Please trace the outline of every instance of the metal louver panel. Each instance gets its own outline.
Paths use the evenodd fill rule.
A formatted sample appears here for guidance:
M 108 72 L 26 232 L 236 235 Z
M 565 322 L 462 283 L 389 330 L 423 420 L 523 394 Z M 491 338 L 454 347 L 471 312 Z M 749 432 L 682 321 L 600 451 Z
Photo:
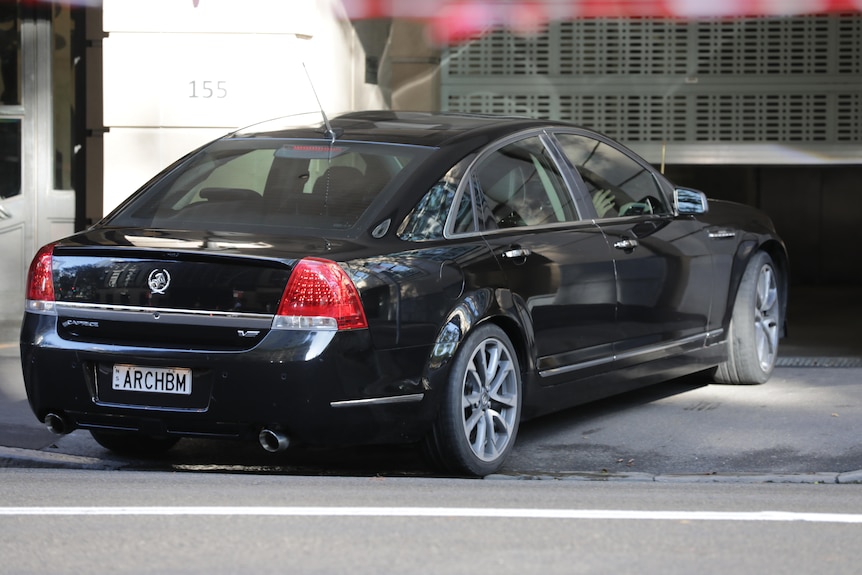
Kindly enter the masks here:
M 551 23 L 542 34 L 520 38 L 500 29 L 448 49 L 443 63 L 441 108 L 452 111 L 525 115 L 566 120 L 594 128 L 633 146 L 651 161 L 658 161 L 663 146 L 679 162 L 766 163 L 860 163 L 862 148 L 862 15 L 856 13 L 813 16 L 695 20 L 675 20 L 648 18 L 603 18 Z

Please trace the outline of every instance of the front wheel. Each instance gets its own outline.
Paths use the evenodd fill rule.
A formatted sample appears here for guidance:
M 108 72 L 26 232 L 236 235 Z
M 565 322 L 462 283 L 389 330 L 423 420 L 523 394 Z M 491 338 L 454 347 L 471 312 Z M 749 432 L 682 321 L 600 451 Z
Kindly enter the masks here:
M 779 282 L 772 259 L 764 252 L 758 252 L 749 262 L 742 278 L 734 305 L 729 330 L 727 360 L 716 369 L 715 378 L 717 382 L 733 384 L 760 384 L 768 380 L 773 370 L 777 358 L 781 321 L 781 308 Z
M 502 465 L 512 448 L 518 431 L 521 407 L 521 377 L 519 364 L 511 342 L 502 330 L 491 323 L 479 327 L 467 337 L 453 362 L 438 418 L 426 442 L 426 447 L 434 460 L 453 472 L 477 476 L 483 476 L 496 472 Z

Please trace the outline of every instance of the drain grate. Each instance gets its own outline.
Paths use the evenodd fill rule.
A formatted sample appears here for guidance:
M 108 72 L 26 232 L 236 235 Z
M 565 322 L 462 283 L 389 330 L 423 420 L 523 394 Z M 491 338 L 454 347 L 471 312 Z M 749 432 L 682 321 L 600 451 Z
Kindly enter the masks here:
M 862 367 L 862 358 L 858 357 L 779 357 L 776 362 L 776 367 L 807 367 L 830 368 L 857 368 Z

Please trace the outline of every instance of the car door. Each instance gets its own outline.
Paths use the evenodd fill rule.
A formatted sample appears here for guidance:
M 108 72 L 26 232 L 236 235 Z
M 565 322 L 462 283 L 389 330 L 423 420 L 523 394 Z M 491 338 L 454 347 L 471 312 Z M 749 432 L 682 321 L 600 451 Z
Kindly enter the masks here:
M 648 164 L 620 146 L 592 134 L 580 133 L 556 133 L 556 138 L 562 150 L 579 175 L 592 202 L 597 224 L 606 236 L 613 252 L 616 275 L 617 317 L 621 338 L 614 347 L 618 361 L 633 363 L 654 359 L 703 345 L 712 301 L 714 279 L 712 259 L 701 224 L 691 218 L 674 216 L 670 196 L 670 186 Z
M 610 249 L 600 229 L 593 223 L 581 217 L 559 167 L 548 150 L 544 136 L 534 133 L 508 140 L 480 157 L 473 166 L 470 180 L 481 232 L 500 265 L 506 283 L 533 334 L 542 384 L 550 384 L 606 369 L 613 357 L 613 343 L 620 338 L 615 319 L 616 303 L 614 269 Z

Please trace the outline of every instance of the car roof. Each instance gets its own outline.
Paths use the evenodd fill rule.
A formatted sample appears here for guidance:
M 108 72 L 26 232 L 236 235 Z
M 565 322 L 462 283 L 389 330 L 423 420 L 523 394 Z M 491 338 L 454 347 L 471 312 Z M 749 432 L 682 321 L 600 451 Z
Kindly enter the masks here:
M 568 125 L 563 123 L 522 117 L 448 113 L 387 111 L 362 111 L 342 114 L 329 119 L 337 140 L 379 142 L 437 147 L 475 137 L 491 139 L 531 128 Z M 329 139 L 322 117 L 318 113 L 316 122 L 298 126 L 295 117 L 283 118 L 252 126 L 234 133 L 230 137 L 255 138 L 278 138 Z M 307 114 L 302 116 L 307 121 L 311 116 Z

